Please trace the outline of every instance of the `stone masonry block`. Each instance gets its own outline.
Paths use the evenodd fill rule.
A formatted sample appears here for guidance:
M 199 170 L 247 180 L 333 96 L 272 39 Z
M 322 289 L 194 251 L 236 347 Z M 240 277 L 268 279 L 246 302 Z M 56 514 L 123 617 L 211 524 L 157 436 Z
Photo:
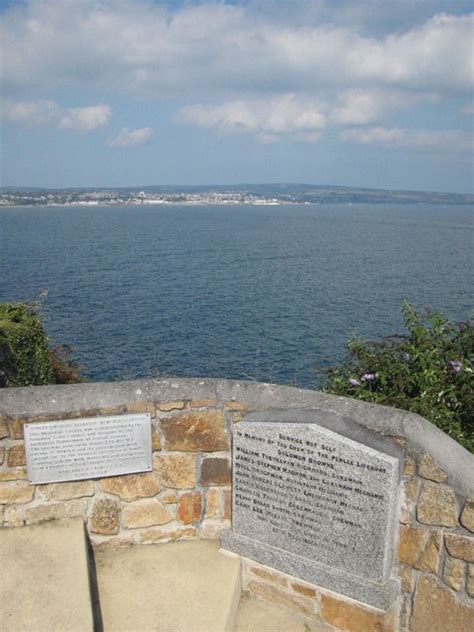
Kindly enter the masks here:
M 27 524 L 33 524 L 55 520 L 60 520 L 78 517 L 85 518 L 88 501 L 85 499 L 77 499 L 66 502 L 50 503 L 26 509 L 25 513 Z
M 244 402 L 232 400 L 231 401 L 227 401 L 224 405 L 227 410 L 238 412 L 244 412 L 248 411 L 248 404 Z
M 406 453 L 404 460 L 404 475 L 408 477 L 410 477 L 415 476 L 416 472 L 416 466 L 414 458 L 410 455 Z
M 185 408 L 185 402 L 183 401 L 169 401 L 165 402 L 161 402 L 158 407 L 160 411 L 167 412 L 174 410 L 181 410 Z
M 114 535 L 118 533 L 120 529 L 120 518 L 121 514 L 119 502 L 106 498 L 95 501 L 90 520 L 90 528 L 93 533 L 105 535 Z
M 232 511 L 232 494 L 230 490 L 225 490 L 224 492 L 223 503 L 223 515 L 224 519 L 230 520 L 231 519 Z
M 456 526 L 459 512 L 458 509 L 456 495 L 454 491 L 451 487 L 437 483 L 425 482 L 418 501 L 417 514 L 418 521 L 424 524 L 451 527 Z
M 139 498 L 155 496 L 161 489 L 153 473 L 150 472 L 105 478 L 100 481 L 100 487 L 102 491 L 116 495 L 127 502 L 135 500 Z
M 206 412 L 191 412 L 178 415 L 161 420 L 161 426 L 165 439 L 165 447 L 169 450 L 187 451 L 194 452 L 201 451 L 205 452 L 227 450 L 230 446 L 226 430 L 224 414 L 219 411 L 208 411 Z
M 463 526 L 470 531 L 474 533 L 474 500 L 466 500 L 463 510 L 460 517 L 460 521 Z
M 153 457 L 153 466 L 157 473 L 160 481 L 163 486 L 175 489 L 190 489 L 194 487 L 196 483 L 196 457 L 192 454 L 182 454 L 164 455 L 160 454 Z
M 414 571 L 409 566 L 399 565 L 398 572 L 398 576 L 400 580 L 402 592 L 410 594 L 413 592 L 414 586 Z
M 403 485 L 400 516 L 400 522 L 404 524 L 410 524 L 412 523 L 415 512 L 416 501 L 419 489 L 420 483 L 416 478 L 412 478 L 404 480 Z
M 45 491 L 47 498 L 55 500 L 66 500 L 84 497 L 91 497 L 94 493 L 94 485 L 93 481 L 79 481 L 56 483 L 45 486 Z
M 428 537 L 426 544 L 418 559 L 413 566 L 418 570 L 437 574 L 438 571 L 440 555 L 440 551 L 442 538 L 440 532 L 431 532 Z
M 171 521 L 174 517 L 171 511 L 167 508 L 156 498 L 151 500 L 144 500 L 133 503 L 123 508 L 123 518 L 125 527 L 132 528 L 146 527 L 165 524 Z
M 7 459 L 7 463 L 8 467 L 20 467 L 26 465 L 26 458 L 25 449 L 24 445 L 16 445 L 8 448 Z
M 306 585 L 299 583 L 292 582 L 291 584 L 291 588 L 297 593 L 306 597 L 313 598 L 317 597 L 317 593 L 316 589 Z
M 176 491 L 172 489 L 173 490 L 165 490 L 160 496 L 160 501 L 165 504 L 176 504 L 178 501 L 178 496 Z
M 186 525 L 199 523 L 201 517 L 202 495 L 198 492 L 191 492 L 189 493 L 185 493 L 180 496 L 178 506 L 178 516 L 180 521 Z
M 409 566 L 413 566 L 416 562 L 423 551 L 427 540 L 428 534 L 427 530 L 419 528 L 409 527 L 401 527 L 399 531 L 398 556 L 399 561 Z
M 474 598 L 474 564 L 468 564 L 467 577 L 466 586 L 466 590 L 469 596 L 473 598 Z
M 433 481 L 438 482 L 442 482 L 446 481 L 447 477 L 446 473 L 444 471 L 435 461 L 428 453 L 424 453 L 421 457 L 418 464 L 418 472 L 421 477 Z
M 472 563 L 474 563 L 474 537 L 466 537 L 454 534 L 445 533 L 445 543 L 448 553 L 453 557 Z
M 225 458 L 205 458 L 201 464 L 201 485 L 205 486 L 216 485 L 231 485 L 231 470 L 229 461 Z
M 249 584 L 249 591 L 264 601 L 285 607 L 304 615 L 315 617 L 315 608 L 314 604 L 311 600 L 296 596 L 285 592 L 276 586 L 270 585 L 269 584 L 252 581 Z
M 139 539 L 141 544 L 150 544 L 160 542 L 164 542 L 195 538 L 197 535 L 197 531 L 195 527 L 181 527 L 183 528 L 171 529 L 150 529 L 140 533 Z
M 220 494 L 218 489 L 209 489 L 206 494 L 206 501 L 205 518 L 214 518 L 219 516 L 220 506 Z
M 16 467 L 16 468 L 9 469 L 0 471 L 0 481 L 8 481 L 27 480 L 27 472 L 25 468 L 20 468 Z
M 433 573 L 437 573 L 439 564 L 440 552 L 442 537 L 441 532 L 437 530 L 430 530 L 419 528 L 405 527 L 401 527 L 399 533 L 399 546 L 398 553 L 399 561 L 418 570 Z
M 25 482 L 0 482 L 0 504 L 27 503 L 33 500 L 35 488 L 34 486 L 30 486 Z
M 251 574 L 256 576 L 261 579 L 272 583 L 287 587 L 288 583 L 287 578 L 283 575 L 272 571 L 264 567 L 260 566 L 250 566 L 249 570 Z
M 474 609 L 457 600 L 449 589 L 438 584 L 435 578 L 422 576 L 418 580 L 416 589 L 410 626 L 411 632 L 460 632 L 474 629 Z
M 216 402 L 214 399 L 194 399 L 196 400 L 191 400 L 190 404 L 190 408 L 202 408 L 215 406 Z
M 354 603 L 343 600 L 325 593 L 321 593 L 320 597 L 321 609 L 321 618 L 324 622 L 334 626 L 338 630 L 346 630 L 352 632 L 395 632 L 396 628 L 395 618 L 395 614 L 393 610 L 386 613 L 371 610 L 363 608 Z
M 446 557 L 443 570 L 443 578 L 446 584 L 454 590 L 459 591 L 464 584 L 465 568 L 466 564 L 462 561 L 451 557 Z
M 159 451 L 161 450 L 161 440 L 158 434 L 154 428 L 152 428 L 151 434 L 151 438 L 152 452 Z
M 24 439 L 23 425 L 29 421 L 26 419 L 14 419 L 9 422 L 10 431 L 10 435 L 12 439 Z

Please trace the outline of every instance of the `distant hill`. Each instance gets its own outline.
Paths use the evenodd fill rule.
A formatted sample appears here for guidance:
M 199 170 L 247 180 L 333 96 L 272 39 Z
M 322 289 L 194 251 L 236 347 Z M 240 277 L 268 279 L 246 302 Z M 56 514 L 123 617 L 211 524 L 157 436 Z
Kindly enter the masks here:
M 93 204 L 148 203 L 311 203 L 327 204 L 332 203 L 356 203 L 445 204 L 474 204 L 474 194 L 466 194 L 434 192 L 394 190 L 325 185 L 315 185 L 291 183 L 273 183 L 267 184 L 214 185 L 188 186 L 169 185 L 109 188 L 111 187 L 54 189 L 25 187 L 8 187 L 0 188 L 0 205 L 6 205 Z
M 464 194 L 416 191 L 391 190 L 354 187 L 323 185 L 314 185 L 290 183 L 277 183 L 273 184 L 251 184 L 204 186 L 149 186 L 138 189 L 147 192 L 186 192 L 191 193 L 224 192 L 247 193 L 268 198 L 275 197 L 283 201 L 331 203 L 338 202 L 365 202 L 374 203 L 401 202 L 470 204 L 474 203 L 474 194 Z

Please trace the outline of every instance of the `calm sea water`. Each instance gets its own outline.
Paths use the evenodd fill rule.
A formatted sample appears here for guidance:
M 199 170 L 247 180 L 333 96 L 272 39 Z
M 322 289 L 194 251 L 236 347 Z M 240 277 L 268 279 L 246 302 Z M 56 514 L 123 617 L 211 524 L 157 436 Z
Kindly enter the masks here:
M 54 342 L 72 343 L 91 380 L 103 380 L 164 375 L 185 376 L 219 376 L 312 386 L 319 382 L 315 369 L 326 367 L 344 357 L 346 339 L 355 334 L 372 338 L 401 331 L 400 302 L 405 298 L 419 307 L 427 305 L 456 319 L 466 318 L 473 306 L 473 207 L 290 205 L 286 206 L 156 206 L 25 208 L 0 208 L 0 301 L 36 299 L 43 289 L 50 291 L 44 305 L 46 328 Z

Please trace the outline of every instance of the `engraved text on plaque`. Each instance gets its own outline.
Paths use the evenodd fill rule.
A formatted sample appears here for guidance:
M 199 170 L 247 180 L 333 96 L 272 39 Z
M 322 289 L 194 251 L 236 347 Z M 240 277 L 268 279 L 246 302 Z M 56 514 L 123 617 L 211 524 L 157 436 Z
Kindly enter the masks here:
M 68 481 L 148 471 L 152 470 L 151 455 L 151 422 L 149 414 L 134 414 L 109 417 L 101 417 L 28 424 L 24 425 L 28 478 L 31 484 Z

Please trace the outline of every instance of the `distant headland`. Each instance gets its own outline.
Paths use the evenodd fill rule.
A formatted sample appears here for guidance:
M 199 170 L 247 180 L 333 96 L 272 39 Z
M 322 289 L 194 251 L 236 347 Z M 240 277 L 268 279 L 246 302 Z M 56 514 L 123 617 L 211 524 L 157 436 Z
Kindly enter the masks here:
M 323 185 L 293 184 L 242 184 L 236 185 L 180 186 L 155 186 L 104 188 L 73 188 L 57 189 L 22 187 L 0 187 L 0 206 L 95 206 L 133 204 L 147 204 L 162 205 L 179 204 L 202 205 L 225 204 L 275 205 L 284 204 L 330 204 L 334 203 L 353 204 L 363 203 L 378 204 L 474 204 L 474 194 L 469 194 L 379 189 Z

